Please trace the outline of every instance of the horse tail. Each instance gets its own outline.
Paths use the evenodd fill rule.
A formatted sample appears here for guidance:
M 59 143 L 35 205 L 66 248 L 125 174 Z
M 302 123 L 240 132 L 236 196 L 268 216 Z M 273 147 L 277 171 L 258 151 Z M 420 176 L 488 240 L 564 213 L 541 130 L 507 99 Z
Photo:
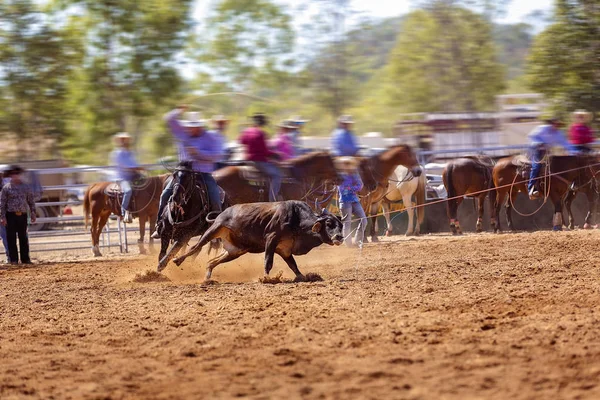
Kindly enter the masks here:
M 454 167 L 452 162 L 449 162 L 446 168 L 446 181 L 447 199 L 451 199 L 456 196 L 456 192 L 453 183 L 453 179 L 452 177 L 453 173 L 453 169 Z
M 417 189 L 415 194 L 417 206 L 417 222 L 419 226 L 424 222 L 425 212 L 425 207 L 424 207 L 426 200 L 426 175 L 422 174 L 418 179 Z
M 84 197 L 83 205 L 84 213 L 84 229 L 87 230 L 89 219 L 90 210 L 91 206 L 90 193 L 94 185 L 90 185 L 85 192 Z

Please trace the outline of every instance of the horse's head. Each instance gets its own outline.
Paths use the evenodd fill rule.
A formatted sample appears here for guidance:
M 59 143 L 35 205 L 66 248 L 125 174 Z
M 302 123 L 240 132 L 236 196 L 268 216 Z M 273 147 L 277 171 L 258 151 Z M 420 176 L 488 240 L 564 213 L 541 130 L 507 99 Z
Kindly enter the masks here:
M 399 144 L 391 147 L 382 154 L 382 160 L 387 160 L 395 165 L 401 165 L 407 167 L 414 176 L 419 177 L 422 173 L 422 169 L 419 164 L 416 155 L 410 146 L 405 144 Z
M 195 179 L 191 161 L 182 161 L 177 166 L 173 174 L 173 179 L 174 183 L 173 190 L 173 200 L 176 204 L 181 205 L 187 202 L 193 190 L 195 184 L 194 179 Z

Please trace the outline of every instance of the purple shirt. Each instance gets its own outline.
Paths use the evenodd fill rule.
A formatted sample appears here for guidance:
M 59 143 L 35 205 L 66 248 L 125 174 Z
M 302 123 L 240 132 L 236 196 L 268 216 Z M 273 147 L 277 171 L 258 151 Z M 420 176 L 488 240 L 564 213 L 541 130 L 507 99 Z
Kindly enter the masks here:
M 179 160 L 182 161 L 188 160 L 193 162 L 193 170 L 197 172 L 211 173 L 215 169 L 214 164 L 222 159 L 224 154 L 223 143 L 222 137 L 212 132 L 206 131 L 201 136 L 193 137 L 188 134 L 185 127 L 177 118 L 181 115 L 182 110 L 176 109 L 164 115 L 164 118 L 178 144 L 179 154 Z
M 294 146 L 292 138 L 288 134 L 284 133 L 279 133 L 275 138 L 270 141 L 270 145 L 274 152 L 279 153 L 281 161 L 289 160 L 294 157 Z

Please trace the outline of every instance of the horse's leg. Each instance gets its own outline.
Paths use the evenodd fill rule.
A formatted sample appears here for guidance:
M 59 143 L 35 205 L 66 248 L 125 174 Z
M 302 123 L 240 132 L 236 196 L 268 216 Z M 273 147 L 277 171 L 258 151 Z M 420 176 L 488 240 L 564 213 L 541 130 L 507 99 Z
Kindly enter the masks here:
M 408 228 L 407 226 L 406 236 L 412 236 L 414 233 L 414 221 L 415 211 L 412 207 L 412 194 L 408 193 L 404 193 L 402 194 L 403 204 L 404 206 L 407 211 L 408 215 Z
M 92 206 L 92 218 L 91 227 L 92 249 L 93 254 L 96 258 L 102 255 L 99 249 L 99 237 L 100 235 L 98 231 L 98 227 L 100 218 L 100 211 L 96 210 Z
M 139 224 L 140 236 L 138 240 L 138 245 L 140 255 L 141 254 L 147 254 L 147 253 L 144 246 L 145 228 L 147 217 L 145 213 L 142 213 L 138 215 Z
M 512 205 L 515 201 L 518 194 L 518 192 L 512 191 L 509 195 L 509 197 L 506 202 L 505 206 L 506 210 L 506 214 L 508 227 L 509 230 L 514 232 L 515 230 L 512 218 Z
M 493 210 L 493 212 L 495 216 L 495 220 L 496 224 L 495 231 L 496 233 L 500 233 L 502 231 L 501 227 L 500 218 L 500 211 L 503 203 L 504 203 L 506 196 L 507 192 L 506 189 L 502 188 L 503 189 L 497 189 L 496 193 L 496 197 L 495 206 Z
M 157 218 L 156 213 L 153 212 L 149 214 L 149 222 L 150 232 L 152 232 L 152 231 L 156 225 L 156 222 Z M 150 253 L 154 253 L 154 240 L 150 235 L 149 242 L 149 249 Z
M 98 222 L 96 230 L 95 241 L 96 244 L 94 254 L 96 256 L 102 256 L 102 255 L 99 249 L 99 243 L 100 235 L 108 220 L 111 214 L 110 210 L 109 212 L 104 212 L 99 215 Z
M 576 192 L 571 190 L 569 190 L 566 195 L 563 204 L 568 216 L 568 225 L 567 225 L 567 221 L 565 221 L 564 214 L 563 215 L 563 225 L 567 226 L 571 230 L 575 229 L 575 224 L 574 217 L 572 211 L 572 203 L 576 196 Z
M 588 202 L 588 212 L 585 218 L 584 229 L 592 229 L 593 225 L 593 216 L 595 211 L 596 205 L 596 201 L 597 197 L 593 182 L 586 188 L 585 192 Z
M 448 216 L 450 220 L 450 227 L 453 235 L 461 235 L 462 231 L 460 227 L 460 224 L 458 220 L 457 215 L 458 208 L 461 203 L 463 198 L 457 198 L 447 201 L 448 211 Z
M 554 205 L 553 229 L 553 231 L 562 231 L 563 220 L 562 217 L 562 196 L 560 196 L 554 192 L 552 192 L 550 197 Z
M 373 225 L 372 223 L 372 229 L 371 242 L 376 243 L 374 242 L 379 242 L 378 235 L 377 215 L 380 207 L 380 202 L 371 205 L 371 213 Z
M 386 227 L 386 236 L 391 236 L 393 231 L 393 228 L 390 216 L 390 211 L 391 207 L 389 202 L 385 201 L 383 201 L 382 205 L 384 217 L 385 217 L 387 229 Z
M 171 260 L 181 249 L 187 242 L 178 238 L 176 239 L 163 258 L 160 259 L 157 269 L 158 273 L 165 269 L 168 264 Z
M 477 198 L 478 205 L 477 203 L 478 217 L 476 225 L 476 232 L 480 234 L 483 230 L 483 221 L 484 207 L 486 196 L 485 194 L 481 195 Z

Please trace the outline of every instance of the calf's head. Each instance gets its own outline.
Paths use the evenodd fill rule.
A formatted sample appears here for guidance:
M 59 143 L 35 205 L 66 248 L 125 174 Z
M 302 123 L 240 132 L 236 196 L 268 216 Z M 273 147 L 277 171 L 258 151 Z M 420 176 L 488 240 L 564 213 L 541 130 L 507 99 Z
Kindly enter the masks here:
M 312 228 L 312 231 L 319 234 L 323 243 L 331 245 L 341 245 L 343 242 L 343 225 L 341 220 L 337 216 L 330 214 L 325 208 L 317 219 Z

